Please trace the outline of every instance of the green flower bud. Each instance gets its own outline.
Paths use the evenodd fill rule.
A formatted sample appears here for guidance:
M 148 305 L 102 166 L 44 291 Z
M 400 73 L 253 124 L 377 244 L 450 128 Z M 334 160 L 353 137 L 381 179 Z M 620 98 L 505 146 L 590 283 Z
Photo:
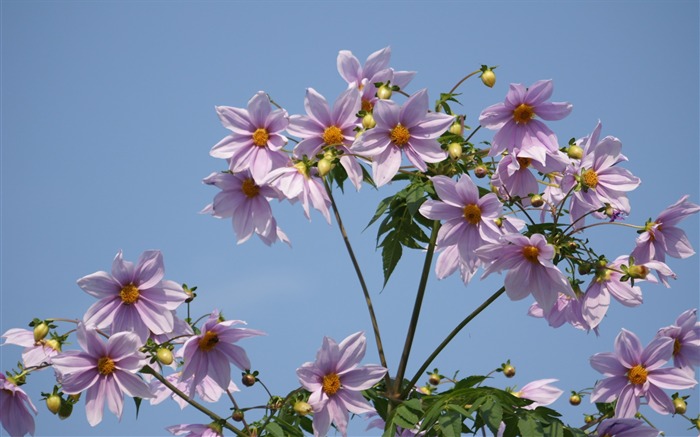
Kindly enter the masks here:
M 42 322 L 34 327 L 33 331 L 34 341 L 38 342 L 45 338 L 46 336 L 49 332 L 49 327 L 46 323 Z
M 54 415 L 58 413 L 60 409 L 62 403 L 62 399 L 59 395 L 55 394 L 52 394 L 46 398 L 46 405 L 49 411 Z
M 173 360 L 174 360 L 172 352 L 167 348 L 163 347 L 157 350 L 156 355 L 157 359 L 160 363 L 164 365 L 168 365 L 172 364 Z
M 457 142 L 453 142 L 448 145 L 448 153 L 451 158 L 456 160 L 460 158 L 462 154 L 462 146 L 461 144 Z
M 481 79 L 484 85 L 491 88 L 495 85 L 496 81 L 496 76 L 492 69 L 487 69 L 481 73 Z
M 685 400 L 679 397 L 674 399 L 673 400 L 674 407 L 675 411 L 675 414 L 685 414 L 687 410 L 687 404 Z
M 376 126 L 376 122 L 372 114 L 373 113 L 368 113 L 363 116 L 362 121 L 362 126 L 366 129 L 370 129 L 375 127 Z
M 383 100 L 390 99 L 393 93 L 391 87 L 390 87 L 386 85 L 383 85 L 378 88 L 377 92 L 377 96 L 378 98 Z
M 319 174 L 322 177 L 329 173 L 333 167 L 332 162 L 324 157 L 322 159 L 318 161 L 317 166 Z
M 583 155 L 583 149 L 580 147 L 576 145 L 572 145 L 568 148 L 567 152 L 568 156 L 573 159 L 581 159 Z
M 313 411 L 311 405 L 306 402 L 302 401 L 298 401 L 294 404 L 293 408 L 296 413 L 301 416 L 304 416 L 309 414 Z

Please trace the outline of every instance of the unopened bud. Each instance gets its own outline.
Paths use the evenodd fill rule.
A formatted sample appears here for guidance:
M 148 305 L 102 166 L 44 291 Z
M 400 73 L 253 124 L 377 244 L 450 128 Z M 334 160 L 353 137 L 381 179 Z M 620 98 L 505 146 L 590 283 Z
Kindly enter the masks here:
M 58 417 L 62 420 L 63 420 L 67 418 L 72 414 L 73 408 L 73 403 L 65 401 L 66 400 L 61 400 L 60 406 L 58 410 Z
M 504 375 L 508 378 L 512 378 L 516 374 L 516 370 L 512 365 L 508 364 L 507 364 L 502 367 Z
M 172 352 L 167 348 L 162 347 L 164 348 L 159 348 L 156 353 L 157 360 L 162 364 L 165 365 L 171 365 L 174 360 Z
M 240 422 L 244 420 L 244 412 L 240 410 L 236 409 L 238 410 L 234 410 L 232 414 L 232 419 L 237 422 Z
M 304 416 L 309 414 L 313 411 L 311 405 L 306 402 L 302 401 L 298 401 L 294 404 L 293 408 L 295 412 L 301 416 Z
M 543 206 L 545 202 L 541 195 L 537 194 L 530 196 L 530 201 L 532 206 L 537 208 Z
M 324 176 L 330 172 L 333 166 L 331 161 L 327 159 L 325 157 L 318 161 L 317 165 L 319 176 L 323 177 Z
M 571 395 L 569 399 L 569 403 L 574 406 L 578 406 L 581 402 L 581 396 L 576 393 L 575 393 Z
M 58 413 L 60 409 L 62 401 L 62 398 L 58 395 L 56 394 L 52 394 L 46 398 L 46 405 L 49 411 L 54 415 Z
M 256 377 L 252 374 L 251 373 L 247 373 L 242 376 L 242 382 L 244 386 L 250 387 L 254 385 L 256 381 Z
M 377 96 L 378 98 L 383 100 L 390 99 L 392 95 L 392 88 L 386 85 L 381 85 L 377 90 Z
M 649 272 L 648 268 L 642 265 L 633 265 L 628 268 L 627 273 L 631 278 L 638 279 L 644 279 L 648 276 Z
M 580 146 L 576 145 L 572 145 L 567 149 L 567 154 L 570 158 L 574 159 L 578 159 L 580 160 L 583 156 L 583 150 Z
M 34 327 L 33 331 L 34 341 L 37 342 L 45 338 L 49 331 L 49 327 L 46 323 L 42 322 Z
M 486 166 L 482 165 L 477 165 L 474 169 L 474 175 L 478 178 L 483 178 L 487 176 L 488 174 L 488 170 Z
M 461 121 L 458 119 L 450 126 L 449 131 L 450 133 L 461 136 L 463 133 L 463 127 Z
M 363 116 L 362 121 L 362 126 L 366 129 L 371 129 L 375 127 L 376 126 L 376 122 L 372 114 L 373 113 L 368 113 Z
M 496 76 L 492 69 L 486 69 L 486 70 L 482 72 L 481 77 L 482 82 L 488 87 L 492 88 L 495 85 L 496 81 Z
M 675 411 L 675 414 L 685 414 L 687 410 L 687 404 L 685 400 L 679 397 L 674 399 L 673 400 L 674 407 Z
M 585 423 L 589 424 L 593 422 L 596 419 L 591 415 L 586 415 L 584 419 Z
M 440 384 L 442 378 L 440 374 L 434 372 L 434 373 L 431 374 L 430 373 L 428 382 L 432 385 L 436 386 Z
M 453 142 L 448 145 L 448 153 L 451 158 L 456 160 L 460 158 L 462 154 L 462 146 L 461 144 L 457 142 Z

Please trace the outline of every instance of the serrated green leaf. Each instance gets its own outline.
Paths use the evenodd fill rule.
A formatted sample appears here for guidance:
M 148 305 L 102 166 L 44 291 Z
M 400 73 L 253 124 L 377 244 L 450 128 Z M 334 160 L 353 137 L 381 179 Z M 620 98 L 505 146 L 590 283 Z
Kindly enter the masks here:
M 564 437 L 564 429 L 563 425 L 559 422 L 558 421 L 554 421 L 548 426 L 544 428 L 544 432 L 546 436 L 553 437 Z
M 499 427 L 502 420 L 503 414 L 503 410 L 500 404 L 492 398 L 490 396 L 482 406 L 481 405 L 480 411 L 485 421 L 489 428 L 494 434 L 497 433 Z
M 518 422 L 518 428 L 522 436 L 529 436 L 542 435 L 542 431 L 538 423 L 530 416 L 522 417 Z
M 402 249 L 400 241 L 396 237 L 395 232 L 391 231 L 385 238 L 382 244 L 382 255 L 384 279 L 383 288 L 385 287 L 389 279 L 402 255 Z
M 266 430 L 272 435 L 276 437 L 285 437 L 285 433 L 281 426 L 274 422 L 270 422 L 266 425 L 265 430 Z
M 380 217 L 384 214 L 389 207 L 394 196 L 390 196 L 380 201 L 380 202 L 376 210 L 374 215 L 367 225 L 363 231 L 369 227 Z
M 463 420 L 461 415 L 452 412 L 448 412 L 448 413 L 441 416 L 438 422 L 439 422 L 441 431 L 441 435 L 448 437 L 458 437 L 461 435 L 462 425 Z

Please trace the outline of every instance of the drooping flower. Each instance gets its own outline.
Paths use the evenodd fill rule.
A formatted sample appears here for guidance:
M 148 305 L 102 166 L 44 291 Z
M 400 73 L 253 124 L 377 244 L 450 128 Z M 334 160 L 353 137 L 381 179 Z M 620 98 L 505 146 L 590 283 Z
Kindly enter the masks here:
M 455 117 L 440 113 L 428 112 L 428 92 L 424 89 L 415 93 L 401 106 L 390 100 L 381 100 L 376 103 L 373 112 L 376 123 L 375 127 L 366 131 L 356 140 L 351 149 L 352 152 L 372 158 L 373 179 L 379 187 L 389 182 L 400 168 L 403 152 L 411 163 L 422 172 L 427 170 L 426 163 L 435 163 L 444 160 L 447 156 L 437 139 L 452 123 Z
M 589 359 L 593 368 L 607 377 L 596 384 L 591 395 L 591 402 L 611 402 L 617 399 L 615 416 L 619 418 L 632 418 L 639 409 L 641 397 L 645 397 L 652 409 L 661 414 L 674 413 L 673 400 L 661 389 L 684 389 L 691 388 L 697 384 L 692 374 L 683 369 L 675 368 L 660 368 L 672 358 L 674 339 L 667 337 L 657 337 L 644 348 L 635 334 L 624 329 L 616 336 L 614 353 L 597 353 Z
M 222 427 L 215 422 L 208 425 L 200 424 L 185 424 L 175 425 L 165 428 L 169 432 L 174 435 L 189 437 L 223 437 Z
M 171 332 L 174 328 L 173 310 L 186 300 L 187 296 L 180 285 L 170 280 L 164 280 L 164 267 L 161 251 L 151 250 L 142 253 L 136 265 L 123 259 L 121 249 L 113 261 L 111 274 L 103 271 L 96 272 L 79 279 L 77 284 L 87 293 L 100 299 L 87 310 L 83 320 L 86 325 L 95 325 L 99 330 L 111 326 L 112 333 L 123 331 L 134 331 L 144 344 L 152 332 L 157 335 Z
M 676 225 L 685 218 L 700 211 L 700 206 L 686 200 L 690 197 L 686 194 L 678 201 L 661 212 L 656 220 L 647 222 L 645 227 L 645 231 L 637 237 L 636 246 L 631 255 L 639 262 L 654 260 L 665 262 L 666 253 L 672 257 L 681 259 L 689 257 L 695 253 L 684 231 Z
M 147 362 L 147 356 L 139 350 L 143 343 L 134 332 L 118 332 L 111 335 L 107 342 L 103 342 L 95 329 L 80 325 L 77 332 L 78 343 L 84 351 L 73 350 L 64 352 L 53 358 L 53 366 L 59 377 L 63 392 L 70 394 L 76 394 L 86 391 L 86 411 L 88 422 L 94 427 L 102 421 L 105 400 L 111 412 L 121 419 L 124 394 L 133 397 L 148 398 L 152 397 L 149 387 L 137 374 Z
M 225 391 L 210 376 L 206 376 L 193 388 L 192 383 L 195 377 L 191 377 L 185 381 L 181 381 L 181 372 L 176 372 L 166 377 L 166 380 L 185 393 L 190 393 L 194 391 L 203 401 L 213 403 L 217 402 Z M 150 404 L 153 405 L 159 404 L 169 397 L 170 397 L 183 409 L 190 404 L 155 378 L 150 382 L 150 387 L 154 397 L 150 399 Z M 235 392 L 240 391 L 232 380 L 228 387 L 228 392 Z
M 564 391 L 549 384 L 559 381 L 556 379 L 543 379 L 530 382 L 522 387 L 519 391 L 510 393 L 517 397 L 534 401 L 523 408 L 528 409 L 534 409 L 539 406 L 544 406 L 549 405 L 556 401 Z
M 644 421 L 630 418 L 612 418 L 603 420 L 596 429 L 596 435 L 599 437 L 657 437 L 660 432 L 656 429 L 647 425 Z
M 301 201 L 305 215 L 310 221 L 310 206 L 312 206 L 323 214 L 329 224 L 330 222 L 330 214 L 329 209 L 331 203 L 322 181 L 317 175 L 317 171 L 315 167 L 311 168 L 302 160 L 297 163 L 276 169 L 269 174 L 264 183 L 268 183 L 282 192 L 288 200 L 293 203 L 298 200 Z
M 452 274 L 459 268 L 461 278 L 465 285 L 469 283 L 482 263 L 478 259 L 476 263 L 470 265 L 460 257 L 458 245 L 456 244 L 442 248 L 438 246 L 438 258 L 437 258 L 435 271 L 438 279 L 443 279 Z
M 214 310 L 201 328 L 201 334 L 192 337 L 185 342 L 181 353 L 185 362 L 182 370 L 181 381 L 187 381 L 191 378 L 189 395 L 192 396 L 196 387 L 209 375 L 222 389 L 228 388 L 231 381 L 230 368 L 231 363 L 242 370 L 250 370 L 250 361 L 244 349 L 234 343 L 242 339 L 266 334 L 261 331 L 245 328 L 233 327 L 246 323 L 239 320 L 221 320 L 219 312 Z
M 533 194 L 539 194 L 542 190 L 532 170 L 533 168 L 537 171 L 543 174 L 548 174 L 563 171 L 566 167 L 567 160 L 565 155 L 558 151 L 555 153 L 547 153 L 544 165 L 530 158 L 519 156 L 519 150 L 514 150 L 514 152 L 503 157 L 499 162 L 495 173 L 492 178 L 492 185 L 498 189 L 501 196 L 505 199 L 519 197 L 527 204 L 528 197 Z
M 60 352 L 60 344 L 55 340 L 43 340 L 35 341 L 33 332 L 25 329 L 13 328 L 5 332 L 1 337 L 6 339 L 2 346 L 10 344 L 20 346 L 25 348 L 22 353 L 23 362 L 25 367 L 31 367 L 38 366 L 44 363 L 51 364 L 51 358 Z
M 391 73 L 391 85 L 396 85 L 402 88 L 408 84 L 415 74 L 415 72 L 405 71 L 395 71 L 388 67 L 391 55 L 391 47 L 386 47 L 371 54 L 362 66 L 357 58 L 353 55 L 351 51 L 345 50 L 340 50 L 337 59 L 337 68 L 340 75 L 348 84 L 349 88 L 353 88 L 363 91 L 377 81 L 387 82 L 377 75 L 381 73 Z
M 473 268 L 479 260 L 473 250 L 488 243 L 497 243 L 502 234 L 501 230 L 496 222 L 502 211 L 502 205 L 496 194 L 490 193 L 480 198 L 478 189 L 469 175 L 464 174 L 456 182 L 450 178 L 443 176 L 436 176 L 431 178 L 437 195 L 440 200 L 426 200 L 419 210 L 422 215 L 433 220 L 439 220 L 443 222 L 438 234 L 437 243 L 438 247 L 457 245 L 460 258 Z
M 287 111 L 280 109 L 272 110 L 270 100 L 265 92 L 259 91 L 249 100 L 247 109 L 222 106 L 215 107 L 224 127 L 232 131 L 230 135 L 224 138 L 211 149 L 210 155 L 214 157 L 229 160 L 230 170 L 235 173 L 250 169 L 252 176 L 256 182 L 261 182 L 272 169 L 282 166 L 288 161 L 288 157 L 282 149 L 287 144 L 287 138 L 279 133 L 288 127 Z
M 10 436 L 23 436 L 27 434 L 34 435 L 35 429 L 35 423 L 31 413 L 37 414 L 37 410 L 29 397 L 13 380 L 8 378 L 5 374 L 0 373 L 0 423 Z
M 546 242 L 546 238 L 540 234 L 535 234 L 529 237 L 518 234 L 503 235 L 501 242 L 487 245 L 475 249 L 477 254 L 487 266 L 482 277 L 485 277 L 496 271 L 508 270 L 504 283 L 506 293 L 511 300 L 521 300 L 531 293 L 545 312 L 550 312 L 561 293 L 574 298 L 575 295 L 566 277 L 552 262 L 554 255 L 554 247 Z
M 557 153 L 559 146 L 555 134 L 543 123 L 534 117 L 538 117 L 548 121 L 561 119 L 567 116 L 572 110 L 572 105 L 565 102 L 547 102 L 553 91 L 552 80 L 542 80 L 534 83 L 530 88 L 526 88 L 521 84 L 511 84 L 504 102 L 495 104 L 484 109 L 480 115 L 479 120 L 481 125 L 489 129 L 498 131 L 494 136 L 491 146 L 490 156 L 496 156 L 505 151 L 512 153 L 516 149 L 520 150 L 519 154 L 520 158 L 530 158 L 544 165 L 547 153 Z
M 674 339 L 673 348 L 673 358 L 675 367 L 684 368 L 690 368 L 700 365 L 700 322 L 697 321 L 697 309 L 693 308 L 683 312 L 676 320 L 674 325 L 660 329 L 656 336 L 668 337 Z
M 528 315 L 538 318 L 544 318 L 552 328 L 558 328 L 567 323 L 578 329 L 589 331 L 592 329 L 597 333 L 597 328 L 591 327 L 582 314 L 582 296 L 573 297 L 560 293 L 556 302 L 548 313 L 545 313 L 537 302 L 533 303 L 528 311 Z
M 340 162 L 355 187 L 359 190 L 362 182 L 363 174 L 360 165 L 355 157 L 351 156 L 349 148 L 355 140 L 355 129 L 358 125 L 356 115 L 360 108 L 360 95 L 354 89 L 349 89 L 342 93 L 335 103 L 332 110 L 323 96 L 310 87 L 306 92 L 305 103 L 307 116 L 297 115 L 291 116 L 288 132 L 304 139 L 294 147 L 294 156 L 300 159 L 305 156 L 311 158 L 321 152 L 324 147 L 332 147 L 341 152 Z
M 314 412 L 313 428 L 315 436 L 325 436 L 333 422 L 343 436 L 347 436 L 347 425 L 349 417 L 349 412 L 356 414 L 366 413 L 376 411 L 362 396 L 361 391 L 370 388 L 380 380 L 388 370 L 383 367 L 376 365 L 358 366 L 364 356 L 366 348 L 366 340 L 363 332 L 358 332 L 348 337 L 338 344 L 332 338 L 324 337 L 323 344 L 317 353 L 316 362 L 307 362 L 297 369 L 297 375 L 302 386 L 311 393 L 309 400 Z
M 268 246 L 279 240 L 289 244 L 288 238 L 277 225 L 276 221 L 272 214 L 272 209 L 269 202 L 272 199 L 280 199 L 285 197 L 274 188 L 264 183 L 257 183 L 253 178 L 250 172 L 247 170 L 240 173 L 213 173 L 203 180 L 204 184 L 213 185 L 222 190 L 215 197 L 213 203 L 208 205 L 203 209 L 201 213 L 209 213 L 218 218 L 232 218 L 233 228 L 238 238 L 236 243 L 240 244 L 248 240 L 253 234 L 257 234 L 262 241 Z

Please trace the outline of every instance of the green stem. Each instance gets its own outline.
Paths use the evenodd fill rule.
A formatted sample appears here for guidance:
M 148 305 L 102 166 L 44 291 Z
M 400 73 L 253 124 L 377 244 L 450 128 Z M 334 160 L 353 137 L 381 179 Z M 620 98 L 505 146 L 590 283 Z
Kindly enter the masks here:
M 176 387 L 155 370 L 148 366 L 144 366 L 140 371 L 142 373 L 148 374 L 154 377 L 169 389 L 197 409 L 209 417 L 214 421 L 221 423 L 223 427 L 233 432 L 240 437 L 247 437 L 245 433 L 230 424 L 223 418 L 192 399 Z
M 491 296 L 478 307 L 453 329 L 442 342 L 425 361 L 423 364 L 401 394 L 402 399 L 406 398 L 421 376 L 436 357 L 467 324 L 505 292 L 505 287 L 502 287 Z
M 380 360 L 381 365 L 388 369 L 383 347 L 378 322 L 373 307 L 372 301 L 360 267 L 353 250 L 338 210 L 337 205 L 333 197 L 330 186 L 324 177 L 324 185 L 332 206 L 337 223 L 347 250 L 359 281 L 363 292 L 370 317 Z M 388 373 L 384 376 L 388 386 L 389 382 L 389 378 Z
M 420 280 L 412 315 L 409 325 L 405 343 L 398 369 L 395 381 L 394 392 L 398 394 L 401 390 L 401 386 L 405 373 L 407 364 L 416 330 L 428 279 L 432 262 L 433 255 L 435 250 L 437 237 L 440 226 L 440 222 L 436 220 L 433 224 L 431 235 L 424 262 L 422 274 Z

